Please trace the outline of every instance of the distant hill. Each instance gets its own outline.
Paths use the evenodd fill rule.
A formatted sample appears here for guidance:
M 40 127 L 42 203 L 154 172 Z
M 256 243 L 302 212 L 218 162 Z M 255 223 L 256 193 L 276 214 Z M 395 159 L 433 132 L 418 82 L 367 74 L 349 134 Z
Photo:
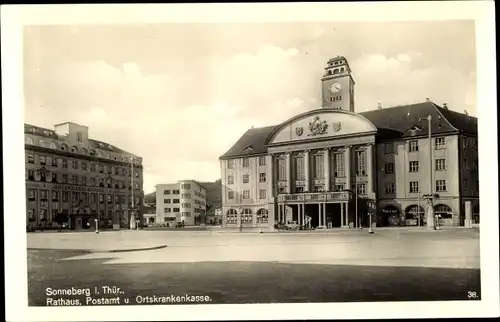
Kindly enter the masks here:
M 201 182 L 199 183 L 207 189 L 207 206 L 216 207 L 221 207 L 222 205 L 222 194 L 221 181 L 220 179 L 214 182 Z
M 153 193 L 146 194 L 144 197 L 144 203 L 156 203 L 156 192 L 151 192 Z

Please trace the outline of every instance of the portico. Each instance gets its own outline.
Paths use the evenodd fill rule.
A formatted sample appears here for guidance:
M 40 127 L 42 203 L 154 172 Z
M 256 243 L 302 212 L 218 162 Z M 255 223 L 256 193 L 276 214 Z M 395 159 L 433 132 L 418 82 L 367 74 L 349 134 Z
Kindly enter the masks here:
M 300 225 L 304 226 L 333 228 L 336 227 L 348 227 L 349 219 L 349 206 L 351 202 L 351 192 L 343 192 L 310 193 L 296 194 L 287 194 L 278 196 L 278 209 L 279 209 L 277 221 L 283 223 L 290 221 L 296 221 Z M 286 217 L 286 208 L 292 209 L 291 219 Z

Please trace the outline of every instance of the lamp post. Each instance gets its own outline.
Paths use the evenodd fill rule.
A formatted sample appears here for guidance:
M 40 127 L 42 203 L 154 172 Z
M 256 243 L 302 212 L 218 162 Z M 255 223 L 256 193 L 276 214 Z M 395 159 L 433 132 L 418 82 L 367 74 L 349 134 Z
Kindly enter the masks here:
M 369 210 L 369 234 L 373 234 L 374 233 L 372 229 L 372 213 L 374 208 L 373 201 L 368 202 L 370 203 Z
M 99 234 L 98 221 L 98 219 L 95 219 L 95 233 L 98 234 Z

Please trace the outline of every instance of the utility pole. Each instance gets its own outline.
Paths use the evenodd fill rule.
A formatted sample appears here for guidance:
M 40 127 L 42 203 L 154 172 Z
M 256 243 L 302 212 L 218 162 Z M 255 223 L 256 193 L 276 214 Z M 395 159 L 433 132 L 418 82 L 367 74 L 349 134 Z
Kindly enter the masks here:
M 134 214 L 135 203 L 134 200 L 134 184 L 133 186 L 134 180 L 133 162 L 133 158 L 131 155 L 130 159 L 131 171 L 131 205 L 129 223 L 129 229 L 133 229 L 132 228 L 130 224 L 132 221 L 132 217 Z M 135 222 L 135 217 L 134 220 Z
M 432 135 L 432 130 L 431 125 L 432 117 L 430 113 L 427 118 L 428 122 L 428 133 L 429 155 L 429 180 L 430 178 L 429 187 L 429 194 L 428 198 L 429 205 L 427 217 L 427 229 L 434 229 L 434 220 L 433 197 L 434 197 L 433 190 L 433 158 Z

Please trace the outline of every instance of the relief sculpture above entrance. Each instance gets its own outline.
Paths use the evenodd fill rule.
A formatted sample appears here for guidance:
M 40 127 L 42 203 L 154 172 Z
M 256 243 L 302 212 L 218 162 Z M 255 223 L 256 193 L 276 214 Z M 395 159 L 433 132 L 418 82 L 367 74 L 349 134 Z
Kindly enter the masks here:
M 328 128 L 328 124 L 326 120 L 321 121 L 319 117 L 320 116 L 315 116 L 312 122 L 309 123 L 309 128 L 310 132 L 309 136 L 314 136 L 318 135 L 325 134 Z

